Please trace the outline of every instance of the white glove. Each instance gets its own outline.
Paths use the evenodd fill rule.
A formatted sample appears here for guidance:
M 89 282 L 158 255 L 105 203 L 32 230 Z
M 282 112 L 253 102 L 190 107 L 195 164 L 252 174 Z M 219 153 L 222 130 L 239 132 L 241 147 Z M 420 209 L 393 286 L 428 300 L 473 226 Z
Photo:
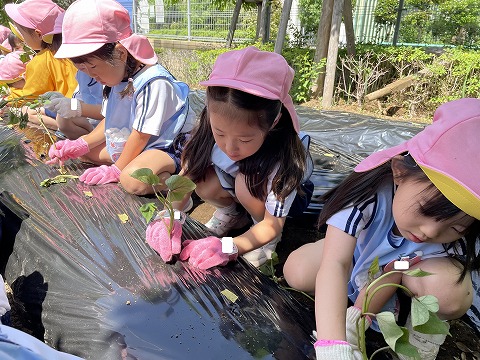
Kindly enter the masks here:
M 317 360 L 354 360 L 354 356 L 352 352 L 352 347 L 348 343 L 343 341 L 330 340 L 320 340 L 315 343 L 315 351 Z
M 347 342 L 351 345 L 353 352 L 354 358 L 357 360 L 362 360 L 363 358 L 362 354 L 359 348 L 358 340 L 357 323 L 361 317 L 361 309 L 355 306 L 351 306 L 347 308 L 346 317 L 346 338 Z M 367 315 L 366 319 L 365 330 L 369 328 L 371 324 L 371 320 Z
M 68 118 L 79 117 L 82 115 L 81 104 L 79 100 L 75 98 L 67 98 L 62 95 L 62 97 L 49 97 L 50 103 L 44 104 L 44 108 L 52 111 L 56 113 L 63 118 Z
M 65 98 L 65 97 L 62 93 L 55 91 L 49 91 L 40 96 L 42 99 L 46 100 L 50 100 L 58 98 Z

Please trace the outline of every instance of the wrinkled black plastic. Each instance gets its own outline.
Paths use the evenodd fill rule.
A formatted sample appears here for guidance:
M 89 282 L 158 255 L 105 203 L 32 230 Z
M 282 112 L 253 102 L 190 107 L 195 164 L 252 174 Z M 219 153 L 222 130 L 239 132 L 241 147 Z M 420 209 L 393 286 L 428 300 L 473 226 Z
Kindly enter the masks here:
M 144 241 L 146 224 L 138 209 L 141 204 L 155 200 L 126 194 L 118 185 L 88 186 L 75 180 L 45 188 L 38 186 L 42 180 L 58 175 L 58 169 L 41 163 L 23 142 L 21 135 L 6 127 L 0 127 L 0 200 L 1 240 L 0 266 L 24 310 L 31 333 L 58 349 L 91 359 L 314 359 L 312 332 L 315 327 L 313 315 L 274 282 L 243 261 L 205 271 L 196 270 L 181 262 L 166 265 Z M 349 114 L 315 111 L 299 107 L 302 126 L 313 138 L 311 150 L 315 165 L 314 175 L 315 193 L 309 212 L 318 213 L 322 207 L 316 201 L 319 195 L 337 184 L 368 153 L 398 143 L 421 129 L 418 125 L 390 122 Z M 200 238 L 206 235 L 204 226 L 188 218 L 184 228 L 184 238 Z M 66 170 L 71 174 L 81 174 L 85 164 L 69 162 Z M 197 112 L 203 106 L 202 93 L 192 95 L 191 103 Z M 234 303 L 221 293 L 228 289 L 239 298 Z M 471 318 L 479 326 L 477 306 L 472 307 Z M 128 215 L 128 221 L 123 224 L 119 217 L 122 213 Z M 84 191 L 91 191 L 92 197 L 87 197 Z
M 12 130 L 1 127 L 0 132 L 0 200 L 2 213 L 2 257 L 11 251 L 6 268 L 6 280 L 11 283 L 16 297 L 28 310 L 25 315 L 34 335 L 45 338 L 47 343 L 61 350 L 91 359 L 178 359 L 196 358 L 201 359 L 300 359 L 313 358 L 313 347 L 310 335 L 314 326 L 313 318 L 285 291 L 242 260 L 225 267 L 202 272 L 190 267 L 185 263 L 165 264 L 145 242 L 145 222 L 137 208 L 144 202 L 152 200 L 126 194 L 118 185 L 87 186 L 75 180 L 45 188 L 38 186 L 41 181 L 59 174 L 55 168 L 41 163 L 26 151 L 19 138 Z M 188 218 L 184 228 L 184 238 L 197 238 L 206 236 L 203 226 Z M 80 164 L 66 166 L 70 174 L 81 174 Z M 239 298 L 233 303 L 221 293 L 228 289 Z M 127 223 L 121 222 L 118 214 L 127 214 Z M 82 191 L 91 191 L 93 196 L 88 198 Z

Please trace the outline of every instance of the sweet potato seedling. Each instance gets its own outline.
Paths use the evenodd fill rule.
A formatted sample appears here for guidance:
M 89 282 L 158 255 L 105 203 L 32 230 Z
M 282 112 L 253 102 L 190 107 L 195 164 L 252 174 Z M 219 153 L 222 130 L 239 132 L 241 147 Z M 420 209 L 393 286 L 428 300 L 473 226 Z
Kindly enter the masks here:
M 164 182 L 168 189 L 165 195 L 156 189 L 157 186 L 162 185 L 158 176 L 149 168 L 142 168 L 135 171 L 131 174 L 132 177 L 144 183 L 151 185 L 157 198 L 163 206 L 163 210 L 165 210 L 169 219 L 168 230 L 170 236 L 174 225 L 174 215 L 173 202 L 180 201 L 188 194 L 194 190 L 196 186 L 194 182 L 184 176 L 178 175 L 172 175 Z M 145 204 L 140 207 L 140 211 L 148 224 L 159 209 L 155 203 L 151 202 Z

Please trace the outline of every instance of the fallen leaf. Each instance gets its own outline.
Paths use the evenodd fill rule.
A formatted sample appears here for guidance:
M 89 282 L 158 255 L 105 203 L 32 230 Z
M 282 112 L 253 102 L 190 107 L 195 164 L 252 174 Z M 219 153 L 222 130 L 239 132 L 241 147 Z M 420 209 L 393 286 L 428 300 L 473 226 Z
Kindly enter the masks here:
M 88 198 L 93 197 L 93 193 L 90 191 L 83 191 L 83 192 L 85 196 L 86 197 Z
M 127 214 L 117 214 L 122 223 L 124 223 L 128 222 L 129 218 Z
M 229 300 L 233 303 L 235 303 L 237 299 L 238 301 L 238 296 L 236 295 L 231 291 L 227 289 L 221 291 L 222 296 L 223 295 Z

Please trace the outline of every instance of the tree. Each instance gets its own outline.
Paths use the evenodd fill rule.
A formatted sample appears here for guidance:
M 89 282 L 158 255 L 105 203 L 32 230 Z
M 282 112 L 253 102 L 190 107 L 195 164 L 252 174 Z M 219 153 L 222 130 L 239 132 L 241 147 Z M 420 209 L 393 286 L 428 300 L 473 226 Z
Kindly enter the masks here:
M 446 44 L 459 45 L 480 45 L 480 2 L 477 0 L 450 0 L 441 2 L 438 8 L 439 14 L 432 23 L 432 35 L 439 38 Z

